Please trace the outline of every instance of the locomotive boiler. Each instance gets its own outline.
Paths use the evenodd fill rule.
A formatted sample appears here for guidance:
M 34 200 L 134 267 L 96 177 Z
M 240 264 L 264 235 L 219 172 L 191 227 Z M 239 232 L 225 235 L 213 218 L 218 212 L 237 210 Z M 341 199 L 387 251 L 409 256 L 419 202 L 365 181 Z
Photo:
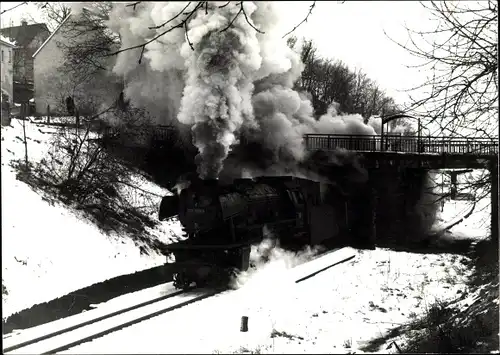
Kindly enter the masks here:
M 260 177 L 253 179 L 236 179 L 232 184 L 222 185 L 216 180 L 191 179 L 178 194 L 164 197 L 160 205 L 159 218 L 161 220 L 177 215 L 185 233 L 184 240 L 165 246 L 165 252 L 174 253 L 176 269 L 174 275 L 174 285 L 179 288 L 186 288 L 194 281 L 198 286 L 229 281 L 230 275 L 238 270 L 245 271 L 250 267 L 250 248 L 264 239 L 264 227 L 271 231 L 270 235 L 276 239 L 281 247 L 292 250 L 298 250 L 307 245 L 325 244 L 341 234 L 346 226 L 346 204 L 339 198 L 336 207 L 324 202 L 324 196 L 336 192 L 329 187 L 317 182 L 291 177 Z

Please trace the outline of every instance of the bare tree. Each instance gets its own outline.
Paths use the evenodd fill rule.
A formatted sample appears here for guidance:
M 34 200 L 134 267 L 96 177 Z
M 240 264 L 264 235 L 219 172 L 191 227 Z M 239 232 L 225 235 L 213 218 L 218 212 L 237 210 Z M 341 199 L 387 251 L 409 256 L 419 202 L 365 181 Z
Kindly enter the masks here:
M 57 26 L 61 24 L 64 20 L 71 12 L 71 7 L 66 4 L 68 3 L 58 2 L 37 2 L 36 5 L 41 14 L 41 16 L 45 22 L 50 31 L 53 32 Z
M 111 63 L 108 54 L 119 47 L 119 36 L 108 29 L 105 23 L 108 19 L 112 6 L 111 2 L 88 3 L 88 8 L 83 9 L 78 16 L 72 17 L 68 20 L 68 24 L 63 29 L 64 40 L 57 43 L 58 47 L 62 49 L 65 55 L 66 61 L 65 63 L 66 71 L 76 78 L 78 82 L 109 69 Z
M 63 50 L 66 60 L 65 67 L 67 71 L 71 71 L 73 75 L 81 77 L 87 77 L 100 70 L 106 69 L 106 64 L 103 62 L 110 61 L 106 57 L 112 50 L 116 50 L 119 46 L 119 36 L 111 31 L 110 31 L 105 22 L 109 19 L 109 14 L 113 6 L 111 2 L 90 2 L 85 4 L 82 9 L 69 18 L 61 29 L 64 39 L 63 41 L 57 41 L 58 47 Z M 66 19 L 72 12 L 72 8 L 65 3 L 51 2 L 39 2 L 35 4 L 41 13 L 41 17 L 45 19 L 48 26 L 52 31 Z
M 312 102 L 316 118 L 327 112 L 328 107 L 334 102 L 338 103 L 340 112 L 351 114 L 357 113 L 363 116 L 366 121 L 373 115 L 395 114 L 401 112 L 393 98 L 387 96 L 374 81 L 370 79 L 360 70 L 351 70 L 348 65 L 338 60 L 323 59 L 317 53 L 317 49 L 312 40 L 304 40 L 300 49 L 301 59 L 304 64 L 304 68 L 301 77 L 295 85 L 297 90 L 303 90 L 311 94 Z M 288 44 L 292 49 L 298 41 L 294 36 L 287 39 Z
M 264 32 L 258 29 L 247 14 L 245 10 L 244 1 L 227 1 L 225 4 L 219 5 L 206 1 L 201 1 L 197 2 L 188 2 L 184 8 L 165 22 L 157 26 L 149 27 L 149 29 L 158 29 L 165 28 L 165 30 L 143 43 L 133 46 L 121 49 L 109 54 L 116 55 L 123 52 L 135 49 L 142 49 L 138 61 L 140 65 L 146 46 L 178 28 L 184 29 L 186 40 L 193 51 L 194 47 L 189 37 L 188 32 L 190 22 L 198 11 L 202 11 L 206 14 L 219 8 L 223 8 L 229 6 L 234 6 L 240 9 L 235 16 L 228 22 L 227 26 L 221 29 L 220 32 L 226 31 L 231 28 L 238 17 L 244 16 L 246 23 L 257 32 L 264 34 Z M 317 2 L 313 1 L 305 18 L 291 30 L 283 35 L 283 38 L 291 34 L 304 23 L 307 22 Z M 135 11 L 138 6 L 141 6 L 142 1 L 138 1 L 125 6 L 132 7 Z
M 58 30 L 58 36 L 54 39 L 56 44 L 63 54 L 63 62 L 56 68 L 46 73 L 47 79 L 43 81 L 45 95 L 49 96 L 60 105 L 53 108 L 60 112 L 64 112 L 64 102 L 69 95 L 76 100 L 79 113 L 85 116 L 91 116 L 95 114 L 105 105 L 109 105 L 113 100 L 118 99 L 122 86 L 121 80 L 112 75 L 110 70 L 113 64 L 113 59 L 107 55 L 112 51 L 119 48 L 119 37 L 106 26 L 112 6 L 112 2 L 89 2 L 83 8 L 71 14 L 71 8 L 58 3 L 38 3 L 38 7 L 43 14 L 54 23 L 61 23 L 65 20 L 64 25 Z
M 421 84 L 411 89 L 418 97 L 412 98 L 408 110 L 428 118 L 439 126 L 438 133 L 447 135 L 454 134 L 460 135 L 465 134 L 464 128 L 471 129 L 476 133 L 487 137 L 498 136 L 498 43 L 498 2 L 489 0 L 477 2 L 440 2 L 420 3 L 429 11 L 430 17 L 438 23 L 434 31 L 425 31 L 406 28 L 409 38 L 408 43 L 404 44 L 392 40 L 413 55 L 424 60 L 423 64 L 417 65 L 421 70 L 431 73 L 430 77 Z
M 405 44 L 394 42 L 418 58 L 422 59 L 422 64 L 416 66 L 422 71 L 426 71 L 431 74 L 423 83 L 411 89 L 419 97 L 412 97 L 407 110 L 428 119 L 436 129 L 431 133 L 439 135 L 470 136 L 472 135 L 498 139 L 498 3 L 489 0 L 473 2 L 439 2 L 421 3 L 428 11 L 432 19 L 436 21 L 437 25 L 434 31 L 417 30 L 406 27 L 409 39 Z M 486 206 L 491 208 L 492 240 L 498 242 L 498 230 L 494 228 L 494 223 L 498 216 L 498 199 L 498 182 L 497 167 L 491 163 L 488 173 L 484 172 L 478 177 L 463 184 L 462 190 L 475 194 L 477 201 L 489 195 L 494 199 Z

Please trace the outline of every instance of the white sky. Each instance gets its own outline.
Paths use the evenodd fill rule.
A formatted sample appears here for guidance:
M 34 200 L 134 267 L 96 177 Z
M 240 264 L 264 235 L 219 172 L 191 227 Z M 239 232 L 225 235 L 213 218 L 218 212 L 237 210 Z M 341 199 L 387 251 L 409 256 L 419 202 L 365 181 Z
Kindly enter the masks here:
M 407 69 L 406 65 L 415 64 L 415 58 L 394 43 L 384 34 L 384 30 L 391 37 L 403 43 L 407 37 L 403 27 L 405 23 L 410 27 L 421 29 L 429 16 L 418 2 L 408 1 L 347 1 L 343 3 L 339 1 L 318 1 L 307 23 L 303 24 L 297 31 L 297 35 L 313 39 L 321 55 L 327 58 L 340 59 L 351 68 L 361 68 L 370 78 L 374 80 L 389 94 L 401 103 L 407 98 L 406 94 L 397 92 L 398 90 L 415 86 L 426 79 L 415 69 Z M 313 1 L 301 1 L 299 2 L 286 2 L 286 21 L 291 23 L 290 29 L 302 20 Z
M 339 1 L 318 1 L 314 10 L 307 23 L 303 24 L 296 32 L 296 36 L 313 39 L 318 48 L 319 53 L 326 58 L 339 59 L 343 61 L 352 68 L 361 68 L 372 79 L 378 82 L 382 89 L 395 98 L 397 102 L 402 103 L 406 100 L 407 94 L 397 91 L 420 84 L 426 77 L 415 69 L 407 69 L 406 65 L 415 63 L 415 58 L 393 43 L 384 35 L 384 30 L 392 37 L 402 42 L 406 40 L 406 34 L 403 27 L 406 22 L 409 27 L 421 29 L 427 24 L 427 13 L 418 2 L 410 1 L 347 1 L 343 3 Z M 308 11 L 312 1 L 304 1 L 292 2 L 284 1 L 280 3 L 283 13 L 283 20 L 284 35 L 304 18 Z M 34 4 L 28 3 L 6 13 L 1 16 L 1 27 L 8 27 L 12 21 L 14 26 L 19 25 L 23 14 L 31 23 L 31 17 L 36 21 L 42 21 Z M 0 2 L 1 10 L 12 8 L 21 2 Z

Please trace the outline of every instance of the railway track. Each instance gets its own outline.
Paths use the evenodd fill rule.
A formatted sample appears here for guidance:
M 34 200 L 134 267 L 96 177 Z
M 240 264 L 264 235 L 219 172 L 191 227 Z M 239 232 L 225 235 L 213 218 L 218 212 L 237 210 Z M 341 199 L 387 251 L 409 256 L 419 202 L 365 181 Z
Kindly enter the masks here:
M 117 310 L 103 309 L 96 309 L 33 328 L 3 340 L 3 354 L 49 354 L 64 350 L 82 343 L 105 335 L 125 327 L 173 310 L 208 297 L 220 292 L 220 290 L 197 290 L 193 287 L 189 290 L 183 291 L 175 290 L 172 285 L 171 291 L 164 295 L 125 307 Z
M 134 297 L 134 301 L 120 308 L 103 306 L 86 312 L 28 329 L 16 334 L 4 336 L 3 343 L 3 354 L 51 354 L 62 351 L 129 326 L 212 296 L 226 289 L 211 290 L 191 288 L 187 290 L 176 290 L 171 283 L 154 287 L 163 289 L 162 294 L 153 298 L 150 294 Z M 297 266 L 291 270 L 296 283 L 301 282 L 333 266 L 351 259 L 355 257 L 355 251 L 349 248 L 342 248 L 322 255 L 306 263 Z

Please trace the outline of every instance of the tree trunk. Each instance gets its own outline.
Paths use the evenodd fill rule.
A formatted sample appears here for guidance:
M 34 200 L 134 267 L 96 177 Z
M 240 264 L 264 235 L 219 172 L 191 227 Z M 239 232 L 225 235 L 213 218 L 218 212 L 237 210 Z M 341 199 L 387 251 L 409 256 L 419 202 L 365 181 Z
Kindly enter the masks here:
M 21 116 L 23 123 L 23 140 L 25 148 L 25 167 L 28 168 L 28 151 L 27 144 L 26 129 L 25 125 L 27 117 L 26 113 L 27 109 L 27 104 L 25 104 L 23 103 L 21 107 L 21 112 L 22 112 Z

